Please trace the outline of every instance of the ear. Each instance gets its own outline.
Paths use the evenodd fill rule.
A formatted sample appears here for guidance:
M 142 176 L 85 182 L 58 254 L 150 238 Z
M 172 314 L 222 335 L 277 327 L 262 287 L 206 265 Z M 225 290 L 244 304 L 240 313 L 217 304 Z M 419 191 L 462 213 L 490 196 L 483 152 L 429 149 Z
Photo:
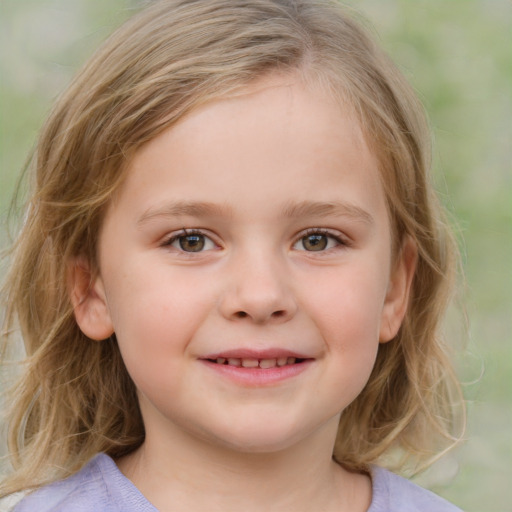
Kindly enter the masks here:
M 409 303 L 409 297 L 417 262 L 417 247 L 415 243 L 408 235 L 404 240 L 391 273 L 390 280 L 382 313 L 381 323 L 379 337 L 379 342 L 384 343 L 390 341 L 396 336 L 403 320 Z
M 94 340 L 103 340 L 111 336 L 114 332 L 113 326 L 107 304 L 104 287 L 101 277 L 93 275 L 90 264 L 84 257 L 77 257 L 68 263 L 68 288 L 74 311 L 76 321 L 83 333 L 88 337 Z

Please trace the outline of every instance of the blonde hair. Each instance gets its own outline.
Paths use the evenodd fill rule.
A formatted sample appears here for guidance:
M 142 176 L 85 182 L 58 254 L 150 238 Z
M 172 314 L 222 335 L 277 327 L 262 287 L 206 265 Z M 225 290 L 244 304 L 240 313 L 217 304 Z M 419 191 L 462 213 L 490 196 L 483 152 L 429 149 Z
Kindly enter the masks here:
M 79 254 L 95 265 L 98 234 L 105 209 L 124 177 L 124 166 L 138 148 L 200 105 L 235 92 L 257 78 L 272 72 L 297 72 L 312 82 L 321 83 L 355 109 L 369 145 L 379 161 L 398 252 L 406 235 L 418 245 L 418 261 L 408 313 L 395 340 L 380 347 L 375 368 L 362 394 L 342 413 L 334 457 L 354 470 L 381 459 L 393 447 L 401 447 L 420 461 L 440 448 L 437 439 L 452 440 L 453 419 L 449 389 L 458 389 L 438 331 L 453 284 L 456 250 L 429 181 L 429 132 L 422 109 L 408 83 L 363 29 L 336 2 L 308 0 L 162 0 L 150 4 L 113 34 L 85 66 L 58 101 L 42 131 L 31 166 L 32 190 L 27 213 L 13 252 L 12 266 L 5 285 L 6 315 L 4 333 L 11 332 L 18 321 L 27 352 L 26 369 L 14 393 L 14 401 L 9 420 L 9 448 L 14 471 L 4 482 L 0 495 L 39 485 L 76 471 L 100 450 L 116 458 L 137 448 L 144 441 L 144 429 L 134 387 L 121 358 L 115 339 L 91 343 L 76 325 L 67 288 L 66 264 Z

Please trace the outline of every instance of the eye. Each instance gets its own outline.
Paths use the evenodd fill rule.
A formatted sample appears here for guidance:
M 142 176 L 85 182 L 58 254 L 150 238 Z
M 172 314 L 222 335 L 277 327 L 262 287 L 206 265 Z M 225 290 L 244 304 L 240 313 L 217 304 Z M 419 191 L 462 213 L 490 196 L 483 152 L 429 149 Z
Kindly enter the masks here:
M 294 244 L 293 248 L 297 250 L 302 250 L 310 252 L 319 252 L 331 249 L 341 245 L 346 245 L 341 239 L 340 237 L 328 232 L 316 230 L 312 230 L 303 236 Z
M 200 232 L 184 230 L 182 232 L 169 238 L 163 245 L 172 247 L 181 251 L 191 253 L 203 252 L 203 251 L 215 249 L 217 246 L 209 237 Z

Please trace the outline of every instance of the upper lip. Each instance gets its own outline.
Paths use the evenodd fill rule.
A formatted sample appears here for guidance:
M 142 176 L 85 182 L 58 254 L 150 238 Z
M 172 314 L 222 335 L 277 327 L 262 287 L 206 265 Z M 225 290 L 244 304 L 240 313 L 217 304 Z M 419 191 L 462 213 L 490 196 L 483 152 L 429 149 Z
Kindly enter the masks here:
M 265 359 L 276 359 L 286 357 L 294 357 L 298 359 L 312 359 L 312 357 L 295 351 L 287 350 L 289 349 L 273 348 L 260 350 L 239 348 L 241 349 L 233 349 L 221 351 L 203 356 L 199 359 L 208 359 L 215 360 L 219 358 L 223 358 L 227 359 L 231 358 L 242 359 L 256 359 L 260 360 Z

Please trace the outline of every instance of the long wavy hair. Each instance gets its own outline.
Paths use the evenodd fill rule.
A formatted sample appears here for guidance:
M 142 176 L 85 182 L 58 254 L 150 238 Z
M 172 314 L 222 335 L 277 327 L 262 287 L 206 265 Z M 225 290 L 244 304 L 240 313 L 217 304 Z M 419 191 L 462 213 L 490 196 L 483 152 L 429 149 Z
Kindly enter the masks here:
M 333 457 L 349 468 L 360 469 L 397 449 L 421 462 L 453 441 L 456 423 L 452 403 L 459 389 L 438 330 L 453 287 L 457 258 L 456 248 L 430 181 L 430 136 L 423 109 L 406 80 L 365 30 L 336 2 L 317 0 L 160 0 L 149 3 L 111 36 L 84 67 L 57 102 L 43 128 L 29 168 L 30 195 L 20 231 L 12 251 L 12 261 L 4 288 L 6 311 L 3 332 L 5 344 L 19 328 L 26 350 L 23 373 L 14 389 L 8 421 L 8 442 L 13 470 L 0 487 L 0 495 L 39 485 L 75 472 L 99 451 L 117 458 L 139 447 L 145 438 L 134 385 L 125 368 L 114 336 L 103 342 L 92 342 L 77 328 L 67 287 L 67 262 L 79 255 L 88 259 L 95 269 L 98 235 L 107 204 L 124 179 L 126 164 L 139 147 L 201 105 L 235 93 L 256 79 L 275 72 L 295 72 L 308 81 L 323 85 L 330 94 L 354 108 L 371 151 L 377 157 L 397 248 L 406 235 L 417 244 L 418 258 L 409 307 L 400 331 L 392 342 L 380 346 L 374 370 L 364 390 L 341 416 Z

